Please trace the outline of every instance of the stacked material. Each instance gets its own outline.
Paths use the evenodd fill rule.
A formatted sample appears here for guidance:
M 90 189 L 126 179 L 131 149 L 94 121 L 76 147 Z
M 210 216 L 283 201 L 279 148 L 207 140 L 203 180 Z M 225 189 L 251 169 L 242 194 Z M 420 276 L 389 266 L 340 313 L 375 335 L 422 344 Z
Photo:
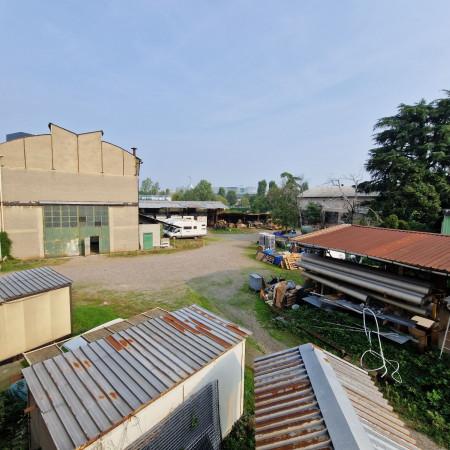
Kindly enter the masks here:
M 397 306 L 415 313 L 422 314 L 426 312 L 425 304 L 429 298 L 431 288 L 429 284 L 409 278 L 383 273 L 375 269 L 331 258 L 320 257 L 312 254 L 304 254 L 299 265 L 304 269 L 307 277 L 327 286 L 349 295 L 365 303 L 369 297 Z

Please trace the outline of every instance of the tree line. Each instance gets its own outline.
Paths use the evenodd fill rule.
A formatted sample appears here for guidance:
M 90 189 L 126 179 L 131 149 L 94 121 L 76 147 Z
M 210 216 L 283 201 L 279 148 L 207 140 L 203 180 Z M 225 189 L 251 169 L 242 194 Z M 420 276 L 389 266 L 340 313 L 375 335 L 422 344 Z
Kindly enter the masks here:
M 438 232 L 444 209 L 450 209 L 450 91 L 445 91 L 445 97 L 428 102 L 422 100 L 412 105 L 400 104 L 395 115 L 379 119 L 374 127 L 374 148 L 370 149 L 365 167 L 371 179 L 363 182 L 352 182 L 358 192 L 374 192 L 379 193 L 369 207 L 369 219 L 371 224 L 393 228 L 432 231 Z M 298 226 L 301 220 L 298 204 L 298 196 L 309 187 L 302 176 L 295 176 L 286 171 L 281 176 L 281 183 L 263 180 L 259 181 L 256 195 L 244 195 L 239 199 L 233 190 L 226 191 L 222 186 L 215 194 L 211 184 L 208 180 L 202 180 L 194 187 L 178 190 L 171 195 L 174 200 L 218 200 L 232 207 L 237 205 L 242 209 L 258 213 L 271 212 L 274 219 L 286 228 Z M 158 184 L 147 178 L 142 183 L 140 193 L 155 195 L 169 195 L 169 189 L 162 190 Z M 302 215 L 312 223 L 319 223 L 322 216 L 320 205 L 312 203 L 307 206 Z M 353 220 L 353 215 L 349 214 L 349 220 Z

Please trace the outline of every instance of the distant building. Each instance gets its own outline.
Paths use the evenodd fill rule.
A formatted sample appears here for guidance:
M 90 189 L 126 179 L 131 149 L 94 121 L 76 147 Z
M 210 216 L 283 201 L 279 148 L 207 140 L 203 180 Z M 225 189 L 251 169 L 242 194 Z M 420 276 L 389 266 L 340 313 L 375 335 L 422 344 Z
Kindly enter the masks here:
M 139 200 L 139 211 L 141 223 L 145 223 L 145 219 L 156 219 L 162 221 L 171 218 L 183 218 L 188 217 L 199 221 L 206 222 L 209 226 L 213 226 L 217 222 L 219 213 L 229 208 L 221 202 L 217 201 L 182 201 L 160 200 Z
M 0 218 L 1 229 L 6 231 L 12 241 L 12 255 L 18 258 L 35 258 L 135 250 L 139 249 L 138 212 L 138 180 L 140 161 L 134 153 L 102 140 L 103 131 L 99 131 L 77 134 L 51 123 L 49 134 L 25 136 L 18 136 L 14 139 L 0 144 L 1 166 L 1 180 L 0 189 L 3 195 Z
M 226 192 L 233 191 L 235 192 L 238 198 L 242 197 L 245 195 L 256 195 L 257 191 L 257 187 L 247 186 L 248 187 L 242 186 L 227 186 L 229 187 L 224 187 L 224 188 Z M 216 194 L 217 194 L 220 188 L 221 187 L 215 187 L 214 190 Z
M 299 196 L 299 205 L 300 211 L 304 211 L 310 202 L 315 203 L 321 206 L 324 217 L 325 224 L 337 224 L 343 222 L 353 206 L 356 213 L 360 215 L 365 215 L 368 211 L 366 204 L 374 200 L 378 195 L 378 193 L 372 193 L 356 192 L 355 188 L 351 186 L 321 186 L 308 189 Z

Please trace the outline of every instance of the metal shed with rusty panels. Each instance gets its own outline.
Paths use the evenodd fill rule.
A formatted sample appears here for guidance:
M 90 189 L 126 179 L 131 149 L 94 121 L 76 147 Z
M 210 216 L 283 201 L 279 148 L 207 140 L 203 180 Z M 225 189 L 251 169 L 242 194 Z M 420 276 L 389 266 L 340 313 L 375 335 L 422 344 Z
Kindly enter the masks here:
M 343 450 L 418 450 L 416 443 L 406 426 L 399 418 L 377 388 L 368 373 L 354 365 L 311 344 L 306 344 L 255 359 L 255 428 L 256 450 L 307 449 L 323 450 L 328 449 Z
M 313 291 L 320 295 L 325 294 L 334 297 L 342 295 L 367 305 L 381 306 L 384 310 L 392 312 L 412 322 L 404 329 L 418 339 L 421 348 L 431 345 L 450 346 L 446 341 L 446 329 L 449 323 L 450 289 L 450 236 L 431 233 L 351 225 L 340 225 L 302 236 L 295 237 L 293 241 L 304 250 L 300 264 L 305 276 L 312 281 L 315 287 Z
M 71 334 L 71 287 L 72 281 L 49 267 L 40 268 L 21 271 L 0 277 L 0 362 L 16 356 L 24 352 L 63 338 Z
M 166 444 L 163 448 L 188 448 L 197 442 L 209 442 L 215 450 L 220 444 L 220 438 L 225 437 L 243 413 L 245 339 L 250 332 L 195 305 L 172 312 L 162 311 L 152 317 L 142 317 L 134 321 L 136 325 L 125 324 L 122 330 L 88 336 L 88 342 L 78 348 L 25 368 L 23 373 L 29 388 L 29 399 L 31 448 L 67 450 L 71 449 L 126 448 L 152 448 L 152 442 L 165 440 Z M 173 419 L 181 416 L 183 420 Z

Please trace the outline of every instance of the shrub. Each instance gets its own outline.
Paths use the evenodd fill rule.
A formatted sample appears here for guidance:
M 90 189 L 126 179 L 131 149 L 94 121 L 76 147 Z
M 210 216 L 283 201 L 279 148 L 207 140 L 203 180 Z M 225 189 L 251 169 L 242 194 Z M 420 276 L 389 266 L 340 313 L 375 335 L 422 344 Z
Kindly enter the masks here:
M 2 258 L 9 257 L 11 257 L 11 251 L 12 243 L 10 239 L 9 238 L 7 233 L 3 231 L 4 232 L 0 232 L 0 238 L 1 252 Z
M 388 228 L 398 229 L 399 227 L 399 221 L 398 216 L 394 214 L 391 214 L 385 218 L 383 222 L 383 227 Z

